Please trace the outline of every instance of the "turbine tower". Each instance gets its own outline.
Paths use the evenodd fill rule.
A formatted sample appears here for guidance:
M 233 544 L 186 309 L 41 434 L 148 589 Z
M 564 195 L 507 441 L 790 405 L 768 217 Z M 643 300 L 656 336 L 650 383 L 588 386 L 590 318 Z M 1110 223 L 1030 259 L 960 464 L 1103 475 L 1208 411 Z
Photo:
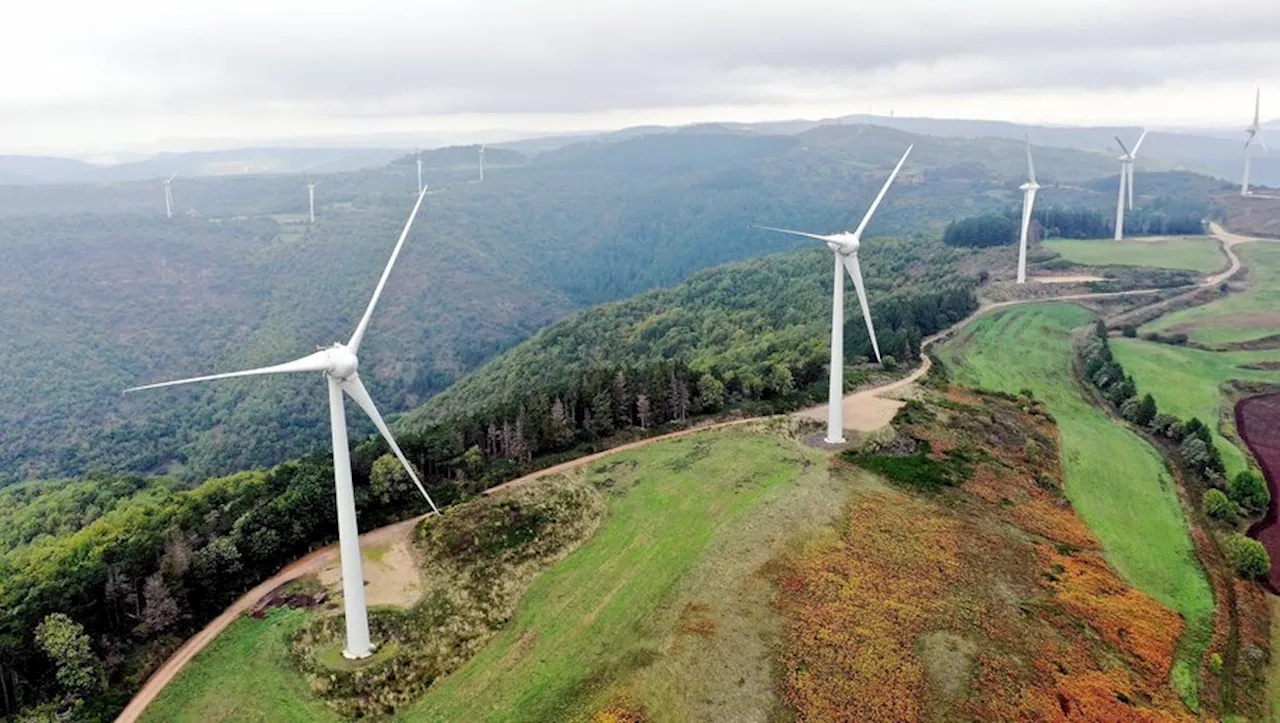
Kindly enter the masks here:
M 1252 194 L 1249 188 L 1250 180 L 1250 166 L 1252 151 L 1252 146 L 1255 139 L 1265 152 L 1268 148 L 1261 137 L 1260 112 L 1260 90 L 1258 88 L 1255 99 L 1255 115 L 1251 126 L 1244 130 L 1249 135 L 1244 145 L 1244 152 L 1245 160 L 1241 194 L 1246 197 Z
M 477 182 L 481 184 L 484 180 L 485 174 L 485 144 L 481 143 L 479 146 L 479 173 Z
M 1119 241 L 1123 239 L 1123 226 L 1126 201 L 1126 188 L 1127 190 L 1127 203 L 1130 211 L 1133 207 L 1133 167 L 1139 149 L 1148 131 L 1144 128 L 1132 151 L 1127 148 L 1117 135 L 1116 140 L 1122 151 L 1120 158 L 1121 168 L 1114 240 Z
M 164 181 L 164 193 L 166 208 L 166 214 L 167 218 L 172 218 L 173 212 L 173 199 L 171 191 L 171 182 L 176 176 L 176 172 Z
M 309 199 L 309 222 L 314 225 L 315 222 L 315 206 L 314 204 L 315 188 L 323 182 L 308 182 L 307 186 Z
M 346 637 L 343 655 L 349 659 L 365 658 L 373 653 L 374 647 L 370 641 L 363 575 L 345 416 L 343 394 L 348 395 L 370 418 L 435 513 L 439 511 L 387 427 L 358 375 L 358 351 L 378 301 L 426 194 L 420 193 L 365 311 L 347 344 L 337 343 L 296 360 L 273 366 L 147 385 L 128 389 L 126 393 L 136 391 L 219 379 L 299 372 L 321 372 L 327 383 L 331 422 L 331 430 L 345 613 Z
M 417 184 L 418 192 L 421 194 L 425 188 L 423 184 L 423 163 L 421 155 L 421 150 L 417 154 L 416 162 L 417 176 Z
M 913 146 L 909 146 L 880 190 L 855 231 L 829 235 L 821 235 L 780 228 L 760 226 L 761 229 L 814 239 L 825 243 L 834 255 L 834 279 L 832 303 L 831 353 L 829 379 L 828 425 L 825 440 L 829 445 L 845 443 L 843 432 L 843 384 L 844 270 L 852 278 L 875 355 L 878 362 L 882 360 L 867 300 L 858 258 L 861 237 L 876 210 L 905 162 Z
M 1024 201 L 1021 226 L 1017 280 L 1018 285 L 1025 283 L 1026 275 L 1026 265 L 1028 234 L 1036 194 L 1040 187 L 1036 180 L 1030 145 L 1028 139 L 1026 145 L 1028 168 L 1028 181 L 1020 187 L 1024 192 Z

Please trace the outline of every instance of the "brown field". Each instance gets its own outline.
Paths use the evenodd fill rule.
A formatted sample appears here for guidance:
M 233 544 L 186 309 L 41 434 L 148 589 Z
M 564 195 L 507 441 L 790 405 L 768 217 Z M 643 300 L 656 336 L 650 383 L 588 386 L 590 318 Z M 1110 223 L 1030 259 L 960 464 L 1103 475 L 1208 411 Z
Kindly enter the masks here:
M 1267 480 L 1273 504 L 1265 517 L 1250 530 L 1250 535 L 1261 541 L 1271 555 L 1272 567 L 1268 580 L 1269 587 L 1275 592 L 1280 591 L 1280 394 L 1269 394 L 1242 399 L 1236 406 L 1236 421 L 1238 430 L 1260 465 Z
M 1061 495 L 1055 426 L 1033 406 L 993 397 L 965 393 L 927 399 L 934 418 L 900 426 L 911 438 L 928 441 L 934 460 L 961 449 L 974 461 L 967 483 L 931 496 L 892 491 L 857 496 L 832 530 L 797 543 L 779 566 L 777 585 L 785 633 L 782 661 L 784 695 L 800 721 L 1011 720 L 1171 721 L 1192 719 L 1168 683 L 1176 643 L 1184 627 L 1180 616 L 1124 583 L 1103 559 L 1098 543 Z

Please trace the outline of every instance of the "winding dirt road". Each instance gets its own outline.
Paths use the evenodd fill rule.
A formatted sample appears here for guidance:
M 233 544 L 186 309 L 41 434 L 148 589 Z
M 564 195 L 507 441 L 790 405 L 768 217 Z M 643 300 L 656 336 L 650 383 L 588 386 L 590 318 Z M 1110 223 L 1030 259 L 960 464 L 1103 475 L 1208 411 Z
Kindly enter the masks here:
M 148 680 L 116 719 L 116 723 L 131 723 L 137 721 L 146 708 L 194 657 L 241 615 L 278 587 L 305 575 L 317 573 L 337 560 L 338 550 L 336 544 L 315 551 L 283 568 L 280 572 L 248 591 L 171 656 Z M 639 440 L 540 470 L 487 490 L 486 494 L 552 474 L 568 471 L 612 455 L 657 443 L 715 429 L 737 426 L 765 420 L 769 417 L 752 417 L 696 426 L 675 432 Z M 869 406 L 884 409 L 885 402 L 891 403 L 894 412 L 902 402 L 882 397 L 913 384 L 931 369 L 929 356 L 922 356 L 922 363 L 907 376 L 886 384 L 854 392 L 844 398 L 847 421 L 863 418 L 860 409 Z M 921 351 L 991 311 L 1020 304 L 1094 299 L 1158 293 L 1162 289 L 1140 289 L 1117 292 L 1076 294 L 988 303 L 955 325 L 922 341 Z M 1218 284 L 1236 274 L 1241 265 L 1231 247 L 1237 244 L 1261 240 L 1229 233 L 1216 224 L 1211 224 L 1212 233 L 1218 239 L 1231 262 L 1228 269 L 1207 278 L 1197 289 Z M 408 534 L 423 517 L 417 517 L 365 533 L 361 538 L 362 549 L 392 542 Z M 795 412 L 796 417 L 825 419 L 827 405 L 820 405 Z M 891 413 L 881 423 L 870 429 L 878 428 L 893 418 Z M 884 416 L 882 411 L 868 422 Z

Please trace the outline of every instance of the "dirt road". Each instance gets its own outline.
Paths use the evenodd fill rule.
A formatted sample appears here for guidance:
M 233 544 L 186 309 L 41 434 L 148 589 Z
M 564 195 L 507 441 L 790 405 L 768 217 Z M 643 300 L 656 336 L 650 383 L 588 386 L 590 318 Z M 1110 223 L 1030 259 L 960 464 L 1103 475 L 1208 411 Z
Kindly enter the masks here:
M 132 723 L 191 660 L 236 619 L 277 587 L 305 575 L 317 573 L 336 559 L 338 553 L 336 544 L 316 551 L 294 562 L 269 579 L 250 590 L 187 642 L 151 676 L 116 720 L 120 723 Z M 844 397 L 845 419 L 861 425 L 849 428 L 869 431 L 886 425 L 902 402 L 883 397 L 913 383 L 929 371 L 932 361 L 925 355 L 920 365 L 905 377 L 883 385 L 854 392 Z M 528 482 L 543 476 L 571 470 L 615 454 L 709 430 L 742 425 L 763 420 L 768 417 L 753 417 L 697 426 L 633 442 L 559 464 L 516 479 L 490 489 L 487 493 Z M 957 324 L 922 341 L 921 351 L 985 314 L 997 309 L 1020 304 L 1093 299 L 1158 293 L 1159 289 L 1142 289 L 1117 292 L 1076 294 L 986 304 Z M 1260 240 L 1228 233 L 1216 224 L 1211 224 L 1211 231 L 1222 243 L 1231 263 L 1227 270 L 1206 279 L 1200 286 L 1213 286 L 1233 276 L 1240 268 L 1239 260 L 1231 249 L 1235 244 Z M 361 536 L 362 548 L 392 543 L 409 533 L 422 516 L 371 531 Z M 827 404 L 796 411 L 794 415 L 812 419 L 825 419 Z

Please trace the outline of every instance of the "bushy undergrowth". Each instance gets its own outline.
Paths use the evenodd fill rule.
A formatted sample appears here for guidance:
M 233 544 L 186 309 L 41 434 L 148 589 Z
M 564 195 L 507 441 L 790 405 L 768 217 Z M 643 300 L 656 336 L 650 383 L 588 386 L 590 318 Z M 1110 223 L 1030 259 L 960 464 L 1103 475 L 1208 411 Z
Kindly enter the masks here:
M 370 624 L 375 641 L 394 650 L 384 659 L 355 669 L 339 670 L 322 663 L 322 653 L 342 641 L 343 621 L 339 615 L 320 618 L 294 636 L 293 653 L 313 690 L 340 713 L 353 717 L 387 715 L 421 696 L 435 679 L 460 667 L 509 620 L 522 594 L 539 571 L 572 552 L 596 530 L 606 507 L 600 494 L 586 483 L 550 477 L 448 509 L 443 517 L 425 519 L 416 531 L 416 545 L 422 559 L 424 598 L 410 610 L 381 609 L 372 612 Z
M 896 456 L 881 454 L 863 454 L 855 452 L 846 452 L 845 458 L 859 466 L 882 475 L 893 482 L 918 491 L 936 492 L 946 488 L 960 485 L 972 477 L 972 457 L 963 450 L 955 449 L 944 452 L 939 460 L 930 455 L 927 444 L 915 453 L 907 456 Z

